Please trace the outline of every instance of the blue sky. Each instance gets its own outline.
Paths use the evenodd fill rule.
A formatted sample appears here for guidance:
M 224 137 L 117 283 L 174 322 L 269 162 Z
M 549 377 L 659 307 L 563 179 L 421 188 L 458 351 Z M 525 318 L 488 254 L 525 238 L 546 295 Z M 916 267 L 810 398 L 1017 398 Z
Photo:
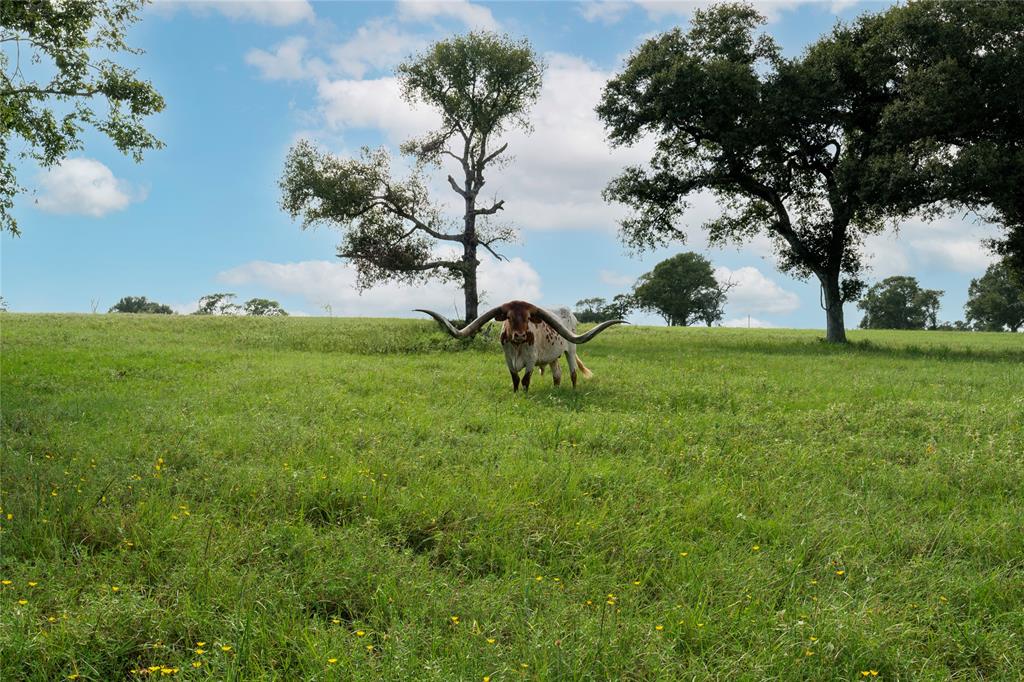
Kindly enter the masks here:
M 699 2 L 501 2 L 308 3 L 298 2 L 158 3 L 145 10 L 129 41 L 146 52 L 130 59 L 167 99 L 167 110 L 151 120 L 151 128 L 167 145 L 138 164 L 122 156 L 101 135 L 86 135 L 86 148 L 50 173 L 22 164 L 19 177 L 35 191 L 19 198 L 15 210 L 24 236 L 2 236 L 2 292 L 11 310 L 88 312 L 95 303 L 101 312 L 126 295 L 145 295 L 187 313 L 203 294 L 219 291 L 278 299 L 292 313 L 377 316 L 414 315 L 408 309 L 427 306 L 454 314 L 462 296 L 453 287 L 436 284 L 413 288 L 389 285 L 358 294 L 352 269 L 334 257 L 338 233 L 328 229 L 304 232 L 279 209 L 277 184 L 288 147 L 304 136 L 341 155 L 352 155 L 363 145 L 396 147 L 404 138 L 429 130 L 433 114 L 412 109 L 397 97 L 393 65 L 435 40 L 474 28 L 494 29 L 528 39 L 548 64 L 543 93 L 533 112 L 534 133 L 508 136 L 515 163 L 491 175 L 485 190 L 506 201 L 502 220 L 520 229 L 520 242 L 502 249 L 510 262 L 484 261 L 480 278 L 489 303 L 520 296 L 546 305 L 620 293 L 662 258 L 684 249 L 700 251 L 737 284 L 726 310 L 727 323 L 819 328 L 824 325 L 816 284 L 796 281 L 776 270 L 768 239 L 737 248 L 708 249 L 697 226 L 717 210 L 711 199 L 698 198 L 688 219 L 690 242 L 638 258 L 626 254 L 615 233 L 622 208 L 603 204 L 599 191 L 625 164 L 645 161 L 647 148 L 609 150 L 593 110 L 602 85 L 645 38 L 685 22 Z M 968 217 L 927 224 L 913 222 L 868 243 L 873 281 L 892 274 L 915 274 L 925 287 L 946 290 L 939 319 L 961 319 L 969 279 L 980 276 L 992 258 L 979 243 L 994 230 Z M 793 55 L 838 21 L 884 7 L 880 3 L 781 1 L 759 5 L 771 20 L 765 28 Z M 439 200 L 451 200 L 441 172 L 432 184 Z M 854 305 L 846 305 L 847 324 L 852 327 L 860 317 Z

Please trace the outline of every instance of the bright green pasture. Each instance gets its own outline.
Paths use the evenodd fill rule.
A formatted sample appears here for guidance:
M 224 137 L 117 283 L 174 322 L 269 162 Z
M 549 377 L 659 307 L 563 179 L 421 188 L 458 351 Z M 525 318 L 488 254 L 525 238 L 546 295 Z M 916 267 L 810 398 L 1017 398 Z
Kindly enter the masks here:
M 321 680 L 855 680 L 1021 679 L 1024 675 L 1024 335 L 855 332 L 850 347 L 826 347 L 812 331 L 614 328 L 581 350 L 595 376 L 575 391 L 537 376 L 530 395 L 514 394 L 494 338 L 463 345 L 445 338 L 430 321 L 28 315 L 2 314 L 2 487 L 0 588 L 0 680 L 163 678 Z

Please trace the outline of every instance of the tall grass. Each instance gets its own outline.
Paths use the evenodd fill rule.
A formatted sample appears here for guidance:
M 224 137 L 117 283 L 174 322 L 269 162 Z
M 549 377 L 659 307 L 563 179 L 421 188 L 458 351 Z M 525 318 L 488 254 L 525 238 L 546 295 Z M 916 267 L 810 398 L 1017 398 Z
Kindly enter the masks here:
M 1024 343 L 1014 335 L 854 332 L 849 348 L 822 345 L 813 331 L 615 328 L 580 350 L 596 376 L 575 392 L 538 377 L 528 397 L 513 394 L 496 341 L 454 342 L 427 321 L 4 315 L 2 325 L 0 560 L 0 601 L 0 680 L 167 678 L 319 680 L 728 679 L 1022 679 L 1024 668 Z

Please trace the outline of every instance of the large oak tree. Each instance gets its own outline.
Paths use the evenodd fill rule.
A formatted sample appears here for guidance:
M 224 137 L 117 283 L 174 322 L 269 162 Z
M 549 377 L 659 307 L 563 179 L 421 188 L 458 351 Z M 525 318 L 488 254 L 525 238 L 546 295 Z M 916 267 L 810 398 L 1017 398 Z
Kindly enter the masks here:
M 1024 3 L 919 3 L 841 25 L 796 58 L 785 58 L 771 37 L 757 32 L 764 19 L 748 5 L 727 4 L 696 12 L 689 31 L 674 30 L 647 41 L 631 56 L 624 71 L 608 83 L 598 110 L 613 144 L 631 144 L 650 134 L 657 141 L 650 167 L 629 167 L 604 191 L 607 199 L 628 204 L 635 212 L 622 223 L 624 241 L 633 248 L 646 248 L 685 238 L 686 199 L 706 190 L 718 197 L 724 213 L 704 225 L 712 243 L 741 242 L 763 233 L 775 241 L 780 268 L 800 278 L 816 277 L 820 281 L 829 342 L 846 341 L 842 303 L 856 299 L 863 289 L 863 239 L 908 216 L 962 206 L 991 206 L 1013 236 L 1019 198 L 1008 178 L 1020 177 L 1020 112 L 1021 32 L 1024 21 Z M 975 77 L 983 81 L 953 103 L 934 100 L 930 88 L 951 92 Z M 1001 246 L 1012 251 L 1012 238 Z
M 437 42 L 424 53 L 401 64 L 397 71 L 406 101 L 426 104 L 441 114 L 441 128 L 402 145 L 402 152 L 416 160 L 415 172 L 404 180 L 393 177 L 387 151 L 365 149 L 359 159 L 338 158 L 304 141 L 294 146 L 288 154 L 281 184 L 283 193 L 282 206 L 293 218 L 302 218 L 304 228 L 324 224 L 342 229 L 343 237 L 337 254 L 357 267 L 359 287 L 369 287 L 388 280 L 415 282 L 433 277 L 458 281 L 464 290 L 466 319 L 478 317 L 477 252 L 482 248 L 502 259 L 493 245 L 511 239 L 513 230 L 480 222 L 504 208 L 504 201 L 495 199 L 486 205 L 479 205 L 488 169 L 503 161 L 508 147 L 501 135 L 514 128 L 529 129 L 528 111 L 539 95 L 543 65 L 528 43 L 481 31 Z M 450 162 L 457 170 L 446 181 L 463 206 L 461 220 L 448 220 L 431 198 L 423 175 L 429 167 L 439 168 Z M 448 244 L 462 252 L 452 257 L 437 250 Z

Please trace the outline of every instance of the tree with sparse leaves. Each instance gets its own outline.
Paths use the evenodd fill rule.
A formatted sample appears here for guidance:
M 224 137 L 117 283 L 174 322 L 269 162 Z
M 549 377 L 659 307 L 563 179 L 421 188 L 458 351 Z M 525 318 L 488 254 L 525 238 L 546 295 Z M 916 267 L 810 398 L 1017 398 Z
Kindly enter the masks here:
M 937 325 L 937 313 L 943 291 L 925 289 L 921 288 L 916 278 L 908 276 L 893 276 L 871 286 L 856 306 L 865 313 L 859 325 L 865 329 L 935 329 Z
M 632 298 L 637 308 L 654 312 L 660 315 L 669 326 L 687 326 L 700 321 L 709 326 L 723 317 L 723 309 L 729 284 L 717 282 L 710 261 L 697 253 L 684 252 L 658 263 L 653 270 L 641 276 L 634 287 Z
M 965 316 L 974 329 L 985 331 L 1009 331 L 1016 332 L 1024 326 L 1024 280 L 1012 269 L 1008 260 L 1004 259 L 989 266 L 981 278 L 972 280 L 969 287 L 968 300 L 965 306 Z
M 173 314 L 174 312 L 170 306 L 153 301 L 148 300 L 145 296 L 138 297 L 132 296 L 126 296 L 121 299 L 107 311 L 110 313 L 129 313 L 136 314 L 140 313 L 155 314 Z
M 1024 2 L 926 2 L 859 17 L 852 25 L 840 25 L 796 58 L 786 58 L 771 37 L 758 32 L 765 19 L 749 5 L 726 4 L 695 12 L 688 31 L 677 29 L 647 41 L 631 56 L 624 71 L 607 84 L 598 111 L 614 144 L 632 144 L 652 134 L 657 147 L 649 167 L 630 167 L 605 190 L 606 199 L 630 205 L 634 213 L 622 223 L 622 235 L 628 246 L 642 250 L 685 238 L 686 199 L 707 190 L 718 197 L 725 213 L 704 224 L 712 243 L 743 242 L 763 233 L 773 239 L 781 268 L 799 278 L 817 277 L 821 286 L 829 342 L 846 341 L 843 302 L 855 300 L 863 290 L 862 242 L 896 221 L 923 212 L 935 215 L 956 206 L 978 209 L 991 205 L 1013 236 L 1024 164 L 1024 99 L 1020 85 L 1023 75 Z
M 404 180 L 393 176 L 387 151 L 364 149 L 359 159 L 339 158 L 319 150 L 308 141 L 301 141 L 289 151 L 281 184 L 283 209 L 307 228 L 324 224 L 342 229 L 343 237 L 337 255 L 355 264 L 361 289 L 392 280 L 411 283 L 433 278 L 458 281 L 464 290 L 466 319 L 477 317 L 479 298 L 477 283 L 478 250 L 482 248 L 503 260 L 493 245 L 511 240 L 515 232 L 487 221 L 505 206 L 497 197 L 484 207 L 479 204 L 487 170 L 506 160 L 507 145 L 500 137 L 513 128 L 529 129 L 528 111 L 539 95 L 543 66 L 529 44 L 486 32 L 472 33 L 435 43 L 424 53 L 399 65 L 397 73 L 406 101 L 426 104 L 441 114 L 441 128 L 402 145 L 402 152 L 416 160 L 415 172 Z M 460 220 L 447 220 L 428 194 L 424 173 L 428 167 L 440 168 L 446 162 L 454 162 L 460 179 L 448 174 L 447 181 L 464 206 Z M 438 253 L 437 246 L 454 245 L 462 254 Z
M 197 315 L 235 315 L 241 310 L 240 306 L 232 302 L 236 294 L 224 292 L 206 295 L 200 298 L 198 304 L 198 309 L 192 314 Z
M 145 118 L 164 109 L 164 101 L 151 84 L 137 77 L 136 71 L 116 64 L 111 58 L 119 53 L 140 54 L 125 43 L 127 28 L 136 21 L 142 0 L 1 0 L 0 5 L 0 185 L 0 230 L 19 235 L 19 226 L 11 213 L 16 195 L 24 189 L 17 180 L 11 156 L 15 136 L 20 139 L 18 156 L 31 159 L 45 169 L 59 164 L 70 152 L 83 149 L 82 132 L 89 126 L 109 137 L 117 149 L 140 162 L 144 151 L 164 146 L 142 125 Z
M 246 315 L 253 316 L 288 316 L 288 314 L 280 305 L 277 301 L 261 298 L 254 298 L 247 301 L 243 304 L 243 309 Z

